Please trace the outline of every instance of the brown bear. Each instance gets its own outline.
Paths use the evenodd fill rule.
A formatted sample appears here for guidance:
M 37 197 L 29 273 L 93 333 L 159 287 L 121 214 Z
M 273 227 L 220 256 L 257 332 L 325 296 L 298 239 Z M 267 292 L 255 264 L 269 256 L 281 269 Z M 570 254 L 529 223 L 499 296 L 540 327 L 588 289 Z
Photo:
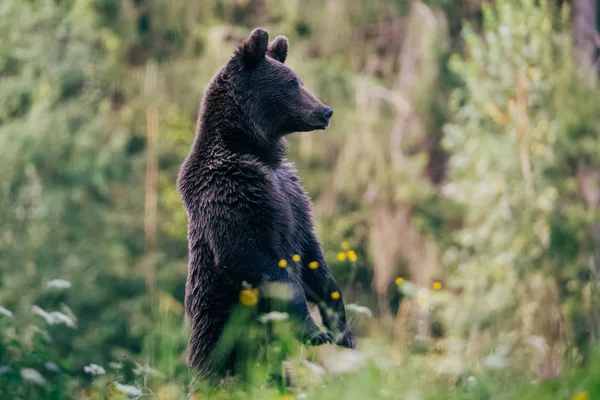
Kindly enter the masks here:
M 188 238 L 189 260 L 185 302 L 185 310 L 192 326 L 188 349 L 188 365 L 202 378 L 217 378 L 232 372 L 235 354 L 215 354 L 215 347 L 233 310 L 240 301 L 240 292 L 249 286 L 257 289 L 261 295 L 269 283 L 286 284 L 289 296 L 285 310 L 295 320 L 299 340 L 315 345 L 332 342 L 348 348 L 356 348 L 356 339 L 347 325 L 343 301 L 339 286 L 327 267 L 320 244 L 314 233 L 310 199 L 301 185 L 294 167 L 286 161 L 286 135 L 295 132 L 321 130 L 327 127 L 333 111 L 308 92 L 296 74 L 284 64 L 288 49 L 288 39 L 280 35 L 269 45 L 267 31 L 257 27 L 237 49 L 232 57 L 213 78 L 205 92 L 200 110 L 195 140 L 180 170 L 177 185 L 188 216 Z M 307 301 L 317 304 L 328 333 L 321 331 L 308 312 Z

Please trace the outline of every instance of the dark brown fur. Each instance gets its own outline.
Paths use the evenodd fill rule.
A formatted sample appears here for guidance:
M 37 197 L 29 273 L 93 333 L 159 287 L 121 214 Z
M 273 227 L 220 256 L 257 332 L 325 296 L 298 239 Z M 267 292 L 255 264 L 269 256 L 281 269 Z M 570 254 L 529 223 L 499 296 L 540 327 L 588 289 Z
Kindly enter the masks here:
M 183 164 L 178 179 L 178 187 L 189 218 L 188 229 L 189 263 L 185 307 L 192 329 L 188 352 L 188 364 L 202 377 L 221 377 L 231 365 L 231 354 L 218 354 L 225 362 L 217 365 L 214 350 L 233 307 L 238 304 L 243 281 L 259 289 L 272 282 L 286 284 L 292 295 L 286 311 L 299 322 L 298 338 L 318 344 L 334 341 L 341 346 L 354 348 L 357 342 L 347 325 L 342 297 L 332 300 L 331 293 L 339 290 L 338 284 L 327 268 L 320 245 L 314 233 L 310 200 L 300 183 L 294 167 L 285 161 L 286 142 L 284 136 L 293 132 L 325 129 L 333 112 L 304 89 L 296 74 L 283 64 L 287 56 L 288 40 L 280 35 L 268 46 L 268 32 L 257 28 L 238 49 L 232 58 L 215 76 L 205 92 L 200 112 L 196 137 L 190 153 Z M 306 300 L 318 303 L 325 324 L 331 336 L 317 328 L 309 313 Z M 289 268 L 278 268 L 279 259 L 290 259 Z M 293 254 L 299 254 L 303 260 L 296 266 L 291 260 Z M 311 260 L 320 263 L 317 269 L 307 268 Z

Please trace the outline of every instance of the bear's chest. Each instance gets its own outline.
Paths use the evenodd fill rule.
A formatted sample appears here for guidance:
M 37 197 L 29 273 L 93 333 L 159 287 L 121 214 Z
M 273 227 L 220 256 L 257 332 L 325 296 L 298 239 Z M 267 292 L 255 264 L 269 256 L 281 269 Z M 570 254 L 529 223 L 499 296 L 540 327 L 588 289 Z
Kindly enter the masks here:
M 274 215 L 274 224 L 277 228 L 278 247 L 281 253 L 280 256 L 286 258 L 290 257 L 294 254 L 299 253 L 303 244 L 301 213 L 302 201 L 294 175 L 291 175 L 286 169 L 281 170 L 274 170 L 271 176 L 271 182 L 275 196 L 273 196 L 273 206 L 277 211 Z

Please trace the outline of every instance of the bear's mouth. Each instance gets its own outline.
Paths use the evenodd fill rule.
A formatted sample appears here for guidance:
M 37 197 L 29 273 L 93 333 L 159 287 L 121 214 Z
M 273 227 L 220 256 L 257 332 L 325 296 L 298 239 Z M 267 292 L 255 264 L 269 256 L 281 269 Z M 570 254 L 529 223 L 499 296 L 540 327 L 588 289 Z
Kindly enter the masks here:
M 313 129 L 317 129 L 324 130 L 328 127 L 330 123 L 330 119 L 326 117 L 322 116 L 321 116 L 316 124 L 312 125 Z

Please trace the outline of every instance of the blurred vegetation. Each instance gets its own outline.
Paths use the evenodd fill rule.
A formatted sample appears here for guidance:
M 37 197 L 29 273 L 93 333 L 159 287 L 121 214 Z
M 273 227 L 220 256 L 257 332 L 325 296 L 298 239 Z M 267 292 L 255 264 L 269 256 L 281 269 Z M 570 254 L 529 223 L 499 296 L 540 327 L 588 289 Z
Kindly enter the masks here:
M 187 263 L 186 216 L 175 187 L 175 177 L 193 139 L 199 103 L 205 85 L 252 28 L 259 25 L 290 38 L 289 64 L 312 92 L 336 111 L 329 131 L 292 135 L 289 153 L 315 203 L 317 229 L 331 269 L 341 283 L 360 345 L 358 352 L 297 347 L 284 338 L 264 353 L 290 353 L 299 387 L 289 394 L 273 385 L 265 387 L 259 367 L 250 385 L 227 384 L 204 392 L 204 398 L 485 399 L 600 398 L 600 359 L 596 345 L 600 331 L 598 276 L 600 272 L 600 120 L 596 65 L 584 61 L 597 56 L 597 49 L 585 53 L 579 33 L 593 31 L 598 46 L 597 26 L 580 26 L 581 3 L 593 7 L 595 1 L 569 2 L 521 0 L 428 0 L 290 0 L 3 0 L 0 6 L 0 312 L 0 397 L 25 399 L 186 398 L 189 379 L 185 361 L 187 333 L 182 307 Z

